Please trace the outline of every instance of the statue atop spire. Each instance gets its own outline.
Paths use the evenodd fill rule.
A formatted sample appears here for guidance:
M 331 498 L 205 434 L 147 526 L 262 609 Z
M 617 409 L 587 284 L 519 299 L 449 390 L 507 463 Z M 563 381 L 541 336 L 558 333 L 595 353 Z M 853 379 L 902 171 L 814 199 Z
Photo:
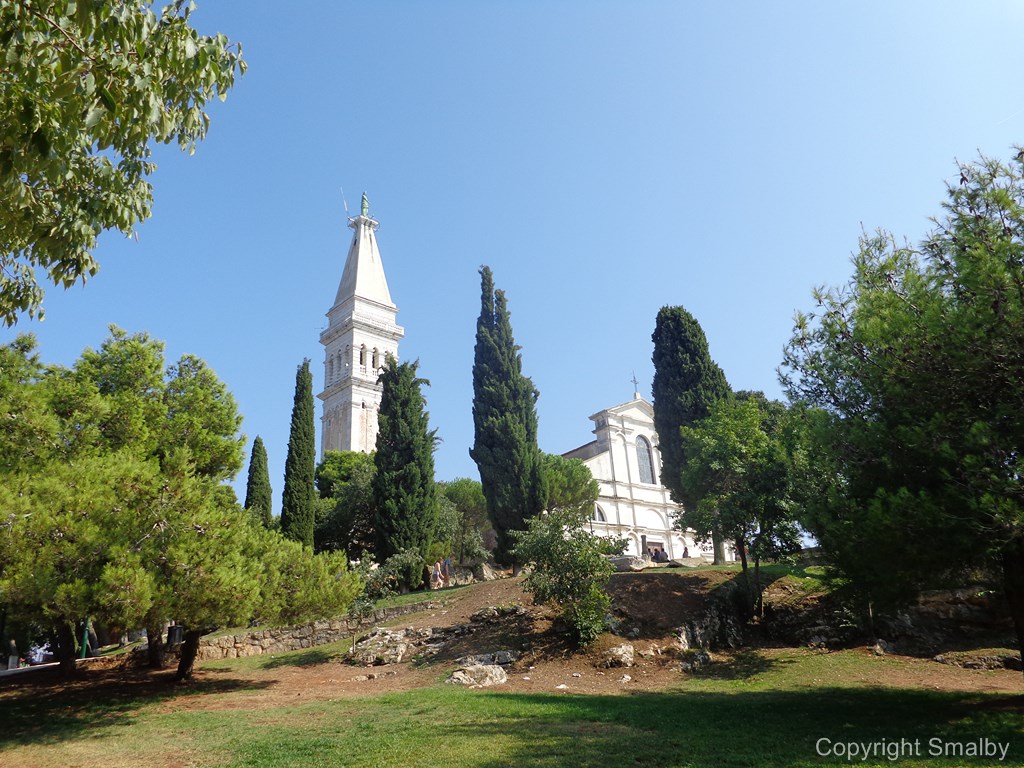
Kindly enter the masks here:
M 369 206 L 368 197 L 365 191 L 362 196 L 361 207 L 361 215 L 365 217 L 369 216 L 368 209 L 369 211 Z

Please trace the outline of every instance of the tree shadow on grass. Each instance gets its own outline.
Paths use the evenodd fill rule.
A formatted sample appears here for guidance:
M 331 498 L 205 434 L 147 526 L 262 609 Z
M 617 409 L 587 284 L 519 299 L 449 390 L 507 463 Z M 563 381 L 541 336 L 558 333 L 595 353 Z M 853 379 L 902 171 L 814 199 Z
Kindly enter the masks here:
M 741 649 L 731 653 L 725 661 L 717 661 L 691 673 L 694 677 L 724 680 L 742 680 L 751 678 L 769 671 L 781 665 L 795 663 L 791 660 L 770 658 L 755 649 Z
M 273 681 L 253 681 L 230 678 L 202 678 L 175 683 L 173 671 L 111 669 L 87 671 L 69 679 L 49 674 L 30 681 L 23 681 L 0 692 L 0 721 L 5 725 L 0 730 L 0 748 L 20 744 L 43 744 L 61 742 L 81 736 L 85 731 L 98 727 L 129 725 L 139 710 L 151 705 L 171 701 L 180 697 L 262 689 L 270 686 Z
M 995 764 L 992 757 L 934 756 L 930 744 L 966 744 L 984 739 L 1008 746 L 1007 759 L 998 763 L 1020 765 L 1024 757 L 1024 701 L 1018 697 L 891 689 L 814 688 L 803 691 L 777 691 L 724 693 L 640 693 L 630 696 L 555 696 L 543 694 L 507 697 L 515 703 L 514 717 L 444 727 L 446 739 L 475 738 L 500 740 L 520 727 L 531 736 L 508 747 L 507 739 L 493 759 L 473 764 L 479 768 L 632 765 L 685 766 L 689 768 L 815 766 L 846 763 L 846 756 L 829 753 L 834 744 L 891 742 L 905 739 L 918 745 L 916 756 L 904 748 L 900 761 L 915 765 L 960 766 Z M 892 760 L 884 752 L 858 764 L 873 766 L 892 766 Z
M 306 667 L 340 660 L 344 654 L 334 650 L 325 650 L 314 648 L 305 651 L 297 652 L 290 652 L 286 654 L 273 656 L 260 661 L 259 665 L 261 669 L 276 669 L 286 667 Z

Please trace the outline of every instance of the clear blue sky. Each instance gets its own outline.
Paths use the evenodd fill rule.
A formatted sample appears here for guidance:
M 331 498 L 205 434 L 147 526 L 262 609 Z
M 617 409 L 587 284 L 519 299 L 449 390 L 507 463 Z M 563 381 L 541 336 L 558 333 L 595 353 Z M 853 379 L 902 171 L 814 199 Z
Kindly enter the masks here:
M 782 396 L 775 375 L 796 309 L 810 309 L 812 286 L 844 282 L 862 226 L 917 241 L 937 213 L 956 159 L 1007 155 L 1023 138 L 1024 6 L 1015 2 L 730 2 L 412 2 L 199 0 L 194 26 L 242 41 L 250 67 L 225 104 L 213 104 L 211 132 L 194 157 L 160 147 L 153 218 L 138 228 L 138 242 L 107 234 L 97 252 L 102 271 L 83 288 L 47 289 L 46 320 L 0 331 L 0 342 L 34 331 L 45 361 L 70 365 L 86 346 L 99 346 L 110 322 L 165 340 L 170 361 L 189 351 L 207 360 L 237 397 L 247 435 L 264 437 L 276 502 L 280 497 L 296 366 L 309 356 L 320 392 L 324 357 L 317 339 L 341 276 L 348 239 L 341 188 L 353 210 L 367 190 L 399 323 L 407 329 L 400 356 L 421 361 L 432 422 L 443 441 L 436 455 L 438 479 L 472 475 L 471 368 L 481 263 L 492 266 L 497 286 L 506 291 L 525 370 L 539 388 L 540 447 L 560 453 L 590 440 L 589 414 L 631 398 L 634 371 L 647 398 L 653 373 L 650 336 L 660 306 L 682 304 L 698 318 L 732 387 Z M 244 496 L 245 468 L 235 485 Z

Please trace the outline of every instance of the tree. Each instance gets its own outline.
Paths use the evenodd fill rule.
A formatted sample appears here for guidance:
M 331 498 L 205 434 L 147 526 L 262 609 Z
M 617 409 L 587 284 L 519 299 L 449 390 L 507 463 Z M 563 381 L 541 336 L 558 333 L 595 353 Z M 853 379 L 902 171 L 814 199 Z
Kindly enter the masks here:
M 0 48 L 6 53 L 0 83 L 0 322 L 13 326 L 22 312 L 41 319 L 43 291 L 34 274 L 38 268 L 56 285 L 68 287 L 95 274 L 99 266 L 93 255 L 99 233 L 113 228 L 127 235 L 151 214 L 152 190 L 147 178 L 156 167 L 151 158 L 151 142 L 176 143 L 191 154 L 210 126 L 205 106 L 215 95 L 223 101 L 237 74 L 246 71 L 240 47 L 221 35 L 203 36 L 190 26 L 192 5 L 184 0 L 174 0 L 157 15 L 148 2 L 135 5 L 118 0 L 53 4 L 34 0 L 0 0 Z
M 659 311 L 652 339 L 654 345 L 653 360 L 655 371 L 653 382 L 654 418 L 662 460 L 662 482 L 670 491 L 674 500 L 685 508 L 694 507 L 699 500 L 687 493 L 680 477 L 687 462 L 680 430 L 684 427 L 691 427 L 708 416 L 714 403 L 730 396 L 731 390 L 721 369 L 711 358 L 705 334 L 697 320 L 685 308 L 665 306 Z M 715 564 L 724 563 L 724 552 L 720 535 L 713 533 Z
M 433 455 L 437 441 L 436 430 L 429 430 L 429 420 L 421 387 L 430 383 L 416 376 L 418 363 L 399 363 L 389 354 L 379 379 L 383 388 L 379 416 L 379 428 L 374 458 L 375 472 L 372 486 L 376 513 L 377 555 L 380 562 L 406 551 L 413 551 L 425 559 L 435 532 L 438 512 L 434 473 Z M 406 576 L 406 588 L 417 588 L 423 579 L 421 572 L 418 579 L 413 573 Z
M 373 454 L 349 451 L 326 451 L 322 460 L 316 469 L 315 480 L 320 497 L 320 505 L 314 533 L 316 551 L 342 550 L 352 559 L 359 559 L 364 551 L 372 552 L 376 549 L 375 516 L 372 487 L 375 470 Z
M 585 515 L 589 520 L 599 493 L 599 486 L 588 467 L 580 459 L 569 459 L 559 455 L 543 453 L 541 457 L 548 491 L 548 509 L 567 509 Z
M 485 559 L 488 555 L 483 545 L 483 536 L 492 530 L 487 513 L 486 502 L 480 482 L 469 478 L 455 478 L 457 479 L 439 484 L 440 492 L 454 507 L 457 512 L 457 530 L 451 545 L 451 551 L 460 563 Z
M 539 394 L 530 379 L 522 375 L 522 360 L 514 340 L 505 295 L 494 287 L 491 270 L 485 266 L 480 269 L 482 288 L 482 305 L 477 327 L 473 374 L 474 445 L 470 453 L 478 467 L 488 512 L 497 536 L 496 558 L 503 564 L 513 563 L 511 531 L 525 529 L 526 521 L 545 508 L 547 493 L 537 439 L 536 401 Z
M 309 547 L 313 546 L 315 486 L 315 430 L 312 382 L 308 358 L 297 369 L 294 399 L 284 479 L 281 530 L 286 537 L 300 542 Z
M 825 466 L 822 498 L 806 522 L 836 566 L 861 589 L 869 604 L 904 600 L 921 588 L 944 582 L 962 582 L 970 571 L 986 567 L 1000 573 L 1020 642 L 1024 643 L 1024 413 L 1024 149 L 1008 164 L 985 158 L 959 166 L 959 183 L 948 186 L 944 211 L 918 249 L 898 244 L 885 232 L 862 238 L 850 282 L 842 288 L 816 291 L 816 311 L 798 315 L 793 338 L 787 346 L 782 378 L 791 395 L 823 409 L 825 424 L 816 433 Z
M 800 548 L 800 533 L 797 524 L 796 464 L 802 457 L 797 431 L 790 423 L 790 417 L 783 403 L 768 400 L 762 393 L 740 392 L 733 398 L 717 401 L 707 418 L 681 430 L 683 447 L 687 460 L 680 479 L 687 495 L 698 500 L 695 505 L 682 509 L 675 523 L 682 530 L 693 529 L 698 539 L 709 539 L 715 530 L 733 542 L 741 561 L 751 609 L 761 614 L 760 562 L 794 552 Z M 748 553 L 754 558 L 754 584 L 750 583 L 748 571 Z
M 260 437 L 256 436 L 253 443 L 247 480 L 246 493 L 244 506 L 251 514 L 254 520 L 264 527 L 269 529 L 273 527 L 272 503 L 272 492 L 269 477 L 268 460 L 264 443 Z
M 219 430 L 238 424 L 223 411 L 233 401 L 222 397 L 212 406 L 205 395 L 224 394 L 219 383 L 203 374 L 205 367 L 189 366 L 200 375 L 180 377 L 181 366 L 171 366 L 163 376 L 162 346 L 144 334 L 113 333 L 98 352 L 87 349 L 72 370 L 41 365 L 30 336 L 0 348 L 0 414 L 13 428 L 0 431 L 0 607 L 19 626 L 39 626 L 50 633 L 65 670 L 74 669 L 76 623 L 89 618 L 112 627 L 146 626 L 152 660 L 162 667 L 161 629 L 171 617 L 187 627 L 178 677 L 190 676 L 200 636 L 215 625 L 246 622 L 255 616 L 275 621 L 318 611 L 342 611 L 358 590 L 358 578 L 345 570 L 344 557 L 333 555 L 317 561 L 309 551 L 253 524 L 220 480 L 225 466 L 209 457 L 229 455 L 216 444 L 237 444 L 237 433 L 216 436 Z M 183 380 L 196 416 L 210 415 L 210 423 L 192 422 L 194 434 L 182 432 L 166 389 Z M 175 434 L 180 445 L 169 451 L 157 435 Z

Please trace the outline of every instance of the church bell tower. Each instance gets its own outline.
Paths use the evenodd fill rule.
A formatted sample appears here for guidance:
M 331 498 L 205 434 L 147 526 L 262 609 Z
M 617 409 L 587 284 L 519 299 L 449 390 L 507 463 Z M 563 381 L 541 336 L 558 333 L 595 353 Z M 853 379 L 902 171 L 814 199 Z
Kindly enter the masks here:
M 397 306 L 392 302 L 375 236 L 378 222 L 369 216 L 367 195 L 363 193 L 360 215 L 349 218 L 349 226 L 354 232 L 333 306 L 327 313 L 328 326 L 319 336 L 325 351 L 324 390 L 318 396 L 322 403 L 321 454 L 328 450 L 360 451 L 366 453 L 374 451 L 378 429 L 378 413 L 382 389 L 377 380 L 388 354 L 398 358 L 398 342 L 404 335 L 404 329 L 396 323 Z

